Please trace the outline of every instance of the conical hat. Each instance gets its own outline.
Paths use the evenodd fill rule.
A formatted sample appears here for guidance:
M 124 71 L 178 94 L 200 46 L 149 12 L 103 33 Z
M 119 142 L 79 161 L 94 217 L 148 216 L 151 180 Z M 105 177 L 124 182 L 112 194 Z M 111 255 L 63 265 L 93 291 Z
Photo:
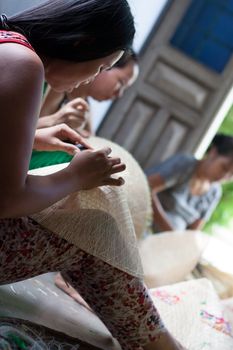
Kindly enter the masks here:
M 146 227 L 148 217 L 151 209 L 149 188 L 145 175 L 137 162 L 128 152 L 118 145 L 107 140 L 95 137 L 91 137 L 88 141 L 94 149 L 100 149 L 107 146 L 112 149 L 112 156 L 118 156 L 126 165 L 126 170 L 120 174 L 126 181 L 125 185 L 121 187 L 104 186 L 92 190 L 84 191 L 80 191 L 65 198 L 39 213 L 30 216 L 43 226 L 64 238 L 78 247 L 120 269 L 136 276 L 142 277 L 142 269 L 137 244 L 137 240 L 143 233 Z M 40 175 L 46 175 L 57 171 L 67 166 L 67 164 L 61 164 L 29 171 L 31 174 Z
M 139 247 L 144 273 L 144 279 L 146 284 L 150 288 L 171 284 L 182 281 L 190 274 L 197 264 L 201 256 L 209 241 L 209 237 L 200 231 L 185 230 L 183 231 L 170 231 L 148 236 L 140 242 Z

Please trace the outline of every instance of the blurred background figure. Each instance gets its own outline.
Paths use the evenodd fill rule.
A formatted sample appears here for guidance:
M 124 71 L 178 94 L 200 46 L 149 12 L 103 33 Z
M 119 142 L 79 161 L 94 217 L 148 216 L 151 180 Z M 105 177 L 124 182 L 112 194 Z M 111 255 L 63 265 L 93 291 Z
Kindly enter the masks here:
M 187 154 L 178 154 L 171 157 L 164 162 L 147 171 L 148 178 L 152 193 L 154 230 L 158 232 L 174 230 L 197 229 L 201 228 L 209 218 L 213 212 L 221 197 L 221 182 L 226 181 L 232 178 L 233 170 L 233 137 L 221 134 L 217 134 L 213 140 L 211 145 L 205 156 L 202 160 L 197 160 L 194 156 Z

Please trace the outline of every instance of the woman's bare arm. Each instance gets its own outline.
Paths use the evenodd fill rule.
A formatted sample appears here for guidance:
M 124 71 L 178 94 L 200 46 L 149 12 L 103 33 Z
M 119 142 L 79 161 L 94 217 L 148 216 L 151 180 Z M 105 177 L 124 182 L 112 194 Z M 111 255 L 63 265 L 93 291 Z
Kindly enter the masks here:
M 27 175 L 29 163 L 33 146 L 37 120 L 40 106 L 42 85 L 44 76 L 43 66 L 38 56 L 31 50 L 20 45 L 11 43 L 0 45 L 0 69 L 1 73 L 0 88 L 0 109 L 1 113 L 0 124 L 0 159 L 1 163 L 0 180 L 0 218 L 15 217 L 31 214 L 45 208 L 69 194 L 78 190 L 107 184 L 114 185 L 122 185 L 122 179 L 111 179 L 111 174 L 124 170 L 125 166 L 116 158 L 109 158 L 110 149 L 96 152 L 86 151 L 76 155 L 68 168 L 52 175 L 43 177 Z
M 64 105 L 60 108 L 54 113 L 49 115 L 43 116 L 38 119 L 37 128 L 42 128 L 54 126 L 63 123 L 76 130 L 77 129 L 84 124 L 85 124 L 86 116 L 86 112 L 88 111 L 89 107 L 86 101 L 81 98 L 77 98 L 73 100 L 72 100 Z

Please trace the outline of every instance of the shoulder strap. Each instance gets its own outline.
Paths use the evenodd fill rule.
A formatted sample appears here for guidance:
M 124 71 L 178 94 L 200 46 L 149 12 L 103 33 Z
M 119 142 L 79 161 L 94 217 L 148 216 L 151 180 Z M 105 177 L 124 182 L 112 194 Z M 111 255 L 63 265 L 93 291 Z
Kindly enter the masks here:
M 22 34 L 15 32 L 10 31 L 0 30 L 0 44 L 3 43 L 17 43 L 27 47 L 32 50 L 34 51 L 33 47 L 31 45 L 28 41 Z

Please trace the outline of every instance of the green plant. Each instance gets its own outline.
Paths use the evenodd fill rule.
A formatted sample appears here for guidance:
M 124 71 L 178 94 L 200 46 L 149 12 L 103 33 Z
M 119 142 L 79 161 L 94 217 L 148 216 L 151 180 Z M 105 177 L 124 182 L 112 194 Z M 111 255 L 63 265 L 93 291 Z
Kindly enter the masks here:
M 214 226 L 218 225 L 229 229 L 233 229 L 233 182 L 229 182 L 222 186 L 223 192 L 222 198 L 216 209 L 210 219 L 206 224 L 204 228 L 204 231 L 211 233 Z M 219 132 L 230 135 L 233 135 L 233 106 L 232 106 L 224 120 L 219 130 Z

